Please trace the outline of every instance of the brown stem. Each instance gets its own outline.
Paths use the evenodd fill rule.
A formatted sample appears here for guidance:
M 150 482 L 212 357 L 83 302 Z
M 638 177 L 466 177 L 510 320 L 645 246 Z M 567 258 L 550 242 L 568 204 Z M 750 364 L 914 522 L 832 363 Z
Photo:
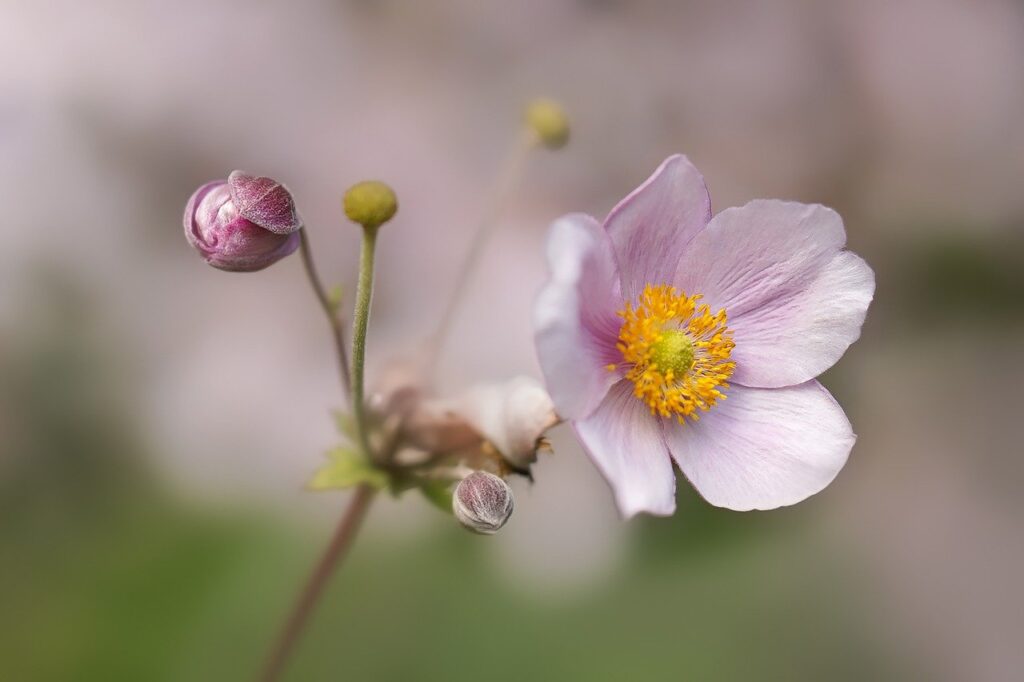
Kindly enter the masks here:
M 334 340 L 342 385 L 347 398 L 351 392 L 350 371 L 348 361 L 342 322 L 330 300 L 319 278 L 312 258 L 311 249 L 306 228 L 301 228 L 300 233 L 300 251 L 305 270 L 311 285 L 331 327 Z
M 339 523 L 331 542 L 309 578 L 292 610 L 290 617 L 283 628 L 259 679 L 263 682 L 276 682 L 284 669 L 285 665 L 315 606 L 321 593 L 338 564 L 345 556 L 357 532 L 375 492 L 373 488 L 366 485 L 361 485 L 355 489 L 354 495 Z

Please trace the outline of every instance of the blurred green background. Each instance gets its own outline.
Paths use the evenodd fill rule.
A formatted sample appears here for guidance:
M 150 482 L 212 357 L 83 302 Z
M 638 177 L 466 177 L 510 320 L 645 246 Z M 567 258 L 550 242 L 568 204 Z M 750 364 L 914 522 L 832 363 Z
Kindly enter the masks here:
M 285 7 L 238 2 L 4 4 L 0 10 L 0 180 L 5 248 L 0 251 L 0 681 L 252 680 L 293 598 L 329 536 L 346 495 L 304 493 L 301 486 L 336 439 L 328 412 L 340 403 L 328 333 L 293 258 L 256 275 L 229 275 L 206 268 L 181 239 L 180 212 L 194 186 L 238 167 L 284 179 L 296 194 L 325 277 L 351 288 L 357 235 L 340 218 L 342 188 L 366 177 L 386 178 L 397 189 L 403 210 L 383 238 L 371 339 L 371 378 L 425 337 L 440 311 L 524 102 L 540 93 L 562 100 L 573 119 L 573 140 L 562 153 L 535 155 L 479 269 L 441 370 L 441 391 L 536 371 L 528 322 L 531 302 L 543 279 L 542 243 L 549 221 L 570 210 L 602 215 L 672 152 L 686 152 L 706 175 L 716 210 L 763 195 L 828 204 L 844 215 L 851 246 L 876 269 L 878 289 L 862 338 L 823 380 L 847 411 L 860 437 L 846 469 L 825 492 L 793 508 L 747 515 L 710 508 L 683 484 L 674 518 L 618 521 L 607 488 L 562 427 L 532 486 L 517 482 L 517 513 L 497 537 L 472 537 L 418 499 L 379 500 L 346 566 L 336 575 L 288 671 L 288 680 L 1012 680 L 1024 669 L 1024 562 L 1020 390 L 1024 382 L 1024 8 L 1011 0 L 725 3 L 583 1 L 500 4 L 303 1 Z
M 289 679 L 524 679 L 898 679 L 916 670 L 862 615 L 857 600 L 871 597 L 871 588 L 844 549 L 813 526 L 814 505 L 757 517 L 712 509 L 686 489 L 676 518 L 632 523 L 626 560 L 592 592 L 565 600 L 502 580 L 484 554 L 485 544 L 499 539 L 473 537 L 449 523 L 400 544 L 377 541 L 371 531 L 332 586 L 300 651 Z M 4 473 L 2 493 L 3 593 L 1 660 L 9 680 L 184 680 L 247 679 L 325 540 L 324 532 L 300 528 L 253 504 L 219 511 L 177 497 L 145 465 L 148 445 L 132 425 L 114 358 L 98 346 L 86 306 L 71 289 L 52 289 L 50 318 L 24 346 L 4 355 L 3 404 L 18 425 L 18 460 Z M 415 513 L 437 514 L 423 505 Z

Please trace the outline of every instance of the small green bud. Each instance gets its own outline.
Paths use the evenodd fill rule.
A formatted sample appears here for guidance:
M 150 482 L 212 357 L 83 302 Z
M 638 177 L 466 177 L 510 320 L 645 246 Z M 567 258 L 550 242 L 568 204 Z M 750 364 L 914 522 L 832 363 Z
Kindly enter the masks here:
M 565 146 L 569 139 L 570 131 L 569 120 L 561 106 L 553 100 L 545 99 L 536 99 L 529 104 L 525 111 L 525 120 L 530 129 L 536 133 L 541 142 L 546 148 L 554 150 Z
M 375 228 L 389 221 L 396 213 L 398 205 L 395 193 L 387 184 L 377 181 L 364 181 L 353 186 L 346 191 L 343 202 L 345 214 L 350 220 L 367 228 Z

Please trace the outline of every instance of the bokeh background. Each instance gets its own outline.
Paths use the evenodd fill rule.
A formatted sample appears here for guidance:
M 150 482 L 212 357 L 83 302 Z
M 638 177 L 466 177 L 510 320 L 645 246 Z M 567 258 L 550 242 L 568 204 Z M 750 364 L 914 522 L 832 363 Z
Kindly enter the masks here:
M 538 94 L 561 100 L 573 119 L 573 142 L 561 152 L 535 152 L 478 269 L 440 368 L 441 391 L 536 371 L 528 314 L 543 277 L 542 240 L 550 220 L 570 210 L 602 215 L 672 152 L 685 152 L 704 171 L 717 210 L 763 196 L 826 203 L 844 215 L 851 245 L 877 270 L 878 292 L 861 340 L 823 380 L 842 402 L 860 435 L 849 464 L 828 490 L 795 508 L 745 515 L 711 508 L 683 485 L 675 518 L 618 521 L 608 489 L 565 430 L 552 432 L 555 451 L 536 466 L 536 484 L 517 484 L 517 514 L 494 538 L 472 537 L 415 496 L 377 503 L 350 561 L 336 577 L 289 671 L 289 680 L 1013 680 L 1024 670 L 1024 560 L 1020 389 L 1024 382 L 1024 6 L 1010 0 L 851 0 L 847 2 L 524 1 L 54 2 L 4 1 L 0 12 L 0 680 L 21 681 L 251 680 L 281 619 L 345 503 L 345 493 L 303 493 L 302 485 L 338 438 L 327 410 L 341 405 L 329 336 L 295 257 L 255 275 L 225 274 L 205 266 L 181 237 L 181 208 L 195 186 L 237 167 L 283 179 L 298 197 L 325 278 L 353 289 L 358 233 L 342 219 L 339 195 L 355 180 L 381 177 L 396 187 L 403 208 L 381 238 L 376 306 L 371 328 L 371 376 L 421 343 L 440 313 L 499 166 L 517 134 L 522 104 Z

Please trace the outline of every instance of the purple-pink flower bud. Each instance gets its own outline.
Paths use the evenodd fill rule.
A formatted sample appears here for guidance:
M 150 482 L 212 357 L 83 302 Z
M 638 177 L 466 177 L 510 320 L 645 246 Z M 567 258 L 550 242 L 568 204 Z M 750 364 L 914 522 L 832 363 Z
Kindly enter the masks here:
M 283 185 L 269 178 L 252 176 L 236 169 L 227 179 L 207 183 L 195 191 L 187 203 L 184 216 L 184 229 L 188 241 L 210 265 L 223 270 L 244 272 L 260 270 L 293 253 L 299 247 L 301 223 L 291 195 Z

